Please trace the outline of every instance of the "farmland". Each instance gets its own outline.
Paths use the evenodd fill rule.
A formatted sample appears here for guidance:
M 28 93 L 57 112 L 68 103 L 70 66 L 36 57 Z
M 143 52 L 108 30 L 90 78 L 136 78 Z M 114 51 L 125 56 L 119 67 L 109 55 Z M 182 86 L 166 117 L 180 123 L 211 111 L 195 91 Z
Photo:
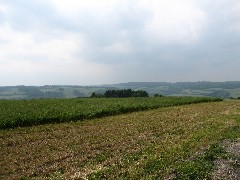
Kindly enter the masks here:
M 227 140 L 231 142 L 236 142 L 240 137 L 240 101 L 225 101 L 221 102 L 214 102 L 167 107 L 106 117 L 84 121 L 72 122 L 56 124 L 47 124 L 39 126 L 0 130 L 0 149 L 1 153 L 0 162 L 0 178 L 4 179 L 113 179 L 207 179 L 211 178 L 214 167 L 214 160 L 218 158 L 231 159 L 236 157 L 229 154 L 222 147 L 220 142 Z M 235 163 L 233 167 L 239 167 L 239 164 Z M 234 173 L 231 177 L 236 180 Z M 232 162 L 239 162 L 239 156 L 237 160 Z
M 152 109 L 163 107 L 195 103 L 203 102 L 216 101 L 222 100 L 218 98 L 194 97 L 163 97 L 161 98 L 120 98 L 86 98 L 64 99 L 46 99 L 24 100 L 0 100 L 0 129 L 13 128 L 18 127 L 29 126 L 52 123 L 56 123 L 73 121 L 96 118 L 106 116 L 137 111 Z

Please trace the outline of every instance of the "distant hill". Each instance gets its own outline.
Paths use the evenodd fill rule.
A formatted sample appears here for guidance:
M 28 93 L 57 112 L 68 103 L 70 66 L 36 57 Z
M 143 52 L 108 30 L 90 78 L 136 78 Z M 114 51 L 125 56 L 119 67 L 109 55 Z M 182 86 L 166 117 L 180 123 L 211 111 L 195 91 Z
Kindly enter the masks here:
M 178 82 L 174 83 L 166 82 L 133 82 L 114 84 L 103 85 L 93 86 L 82 86 L 60 85 L 32 86 L 10 86 L 0 87 L 0 99 L 23 99 L 46 98 L 67 98 L 86 97 L 90 97 L 93 92 L 100 94 L 104 94 L 106 90 L 122 89 L 143 90 L 147 92 L 150 96 L 154 96 L 156 94 L 160 94 L 166 96 L 208 96 L 226 98 L 236 98 L 240 97 L 240 81 L 214 82 L 209 82 L 204 81 L 200 82 Z
M 161 94 L 167 96 L 209 96 L 227 98 L 231 98 L 231 97 L 235 98 L 240 97 L 240 81 L 217 82 L 210 82 L 202 81 L 200 82 L 178 82 L 174 83 L 162 82 L 135 82 L 123 83 L 112 85 L 116 88 L 124 88 L 141 89 L 146 91 L 150 94 Z

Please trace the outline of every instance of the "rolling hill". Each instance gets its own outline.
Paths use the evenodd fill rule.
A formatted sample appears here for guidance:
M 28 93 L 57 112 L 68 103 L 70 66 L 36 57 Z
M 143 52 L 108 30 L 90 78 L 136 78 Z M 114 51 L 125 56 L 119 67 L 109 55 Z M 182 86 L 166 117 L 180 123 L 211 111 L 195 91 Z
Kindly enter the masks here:
M 240 81 L 214 82 L 209 82 L 203 81 L 201 82 L 178 82 L 174 83 L 164 82 L 133 82 L 114 84 L 91 86 L 52 85 L 38 86 L 10 86 L 0 87 L 0 99 L 18 99 L 53 98 L 67 98 L 86 97 L 90 97 L 93 92 L 99 94 L 103 94 L 107 90 L 118 89 L 122 89 L 143 90 L 148 92 L 151 97 L 155 94 L 160 94 L 166 96 L 200 96 L 215 97 L 219 97 L 227 99 L 232 98 L 236 98 L 240 97 Z

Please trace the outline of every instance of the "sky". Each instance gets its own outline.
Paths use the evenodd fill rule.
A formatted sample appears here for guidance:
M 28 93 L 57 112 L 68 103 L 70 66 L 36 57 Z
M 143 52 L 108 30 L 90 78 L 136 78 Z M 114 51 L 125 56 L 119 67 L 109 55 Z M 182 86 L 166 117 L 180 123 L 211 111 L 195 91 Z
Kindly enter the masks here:
M 240 81 L 240 0 L 234 0 L 0 0 L 0 86 L 19 85 L 88 85 L 111 84 L 126 82 L 167 82 L 200 81 Z

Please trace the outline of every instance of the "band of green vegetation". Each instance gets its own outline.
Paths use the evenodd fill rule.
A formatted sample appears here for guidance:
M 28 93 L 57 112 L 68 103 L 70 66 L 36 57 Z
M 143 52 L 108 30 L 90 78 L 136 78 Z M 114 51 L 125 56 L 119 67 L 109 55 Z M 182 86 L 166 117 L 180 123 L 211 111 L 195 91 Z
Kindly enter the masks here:
M 64 99 L 46 99 L 24 100 L 0 100 L 0 129 L 6 129 L 19 127 L 39 125 L 41 124 L 56 123 L 73 121 L 96 118 L 106 116 L 145 110 L 158 108 L 163 107 L 173 106 L 196 103 L 222 101 L 220 98 L 198 97 L 161 97 L 157 98 L 86 98 Z

